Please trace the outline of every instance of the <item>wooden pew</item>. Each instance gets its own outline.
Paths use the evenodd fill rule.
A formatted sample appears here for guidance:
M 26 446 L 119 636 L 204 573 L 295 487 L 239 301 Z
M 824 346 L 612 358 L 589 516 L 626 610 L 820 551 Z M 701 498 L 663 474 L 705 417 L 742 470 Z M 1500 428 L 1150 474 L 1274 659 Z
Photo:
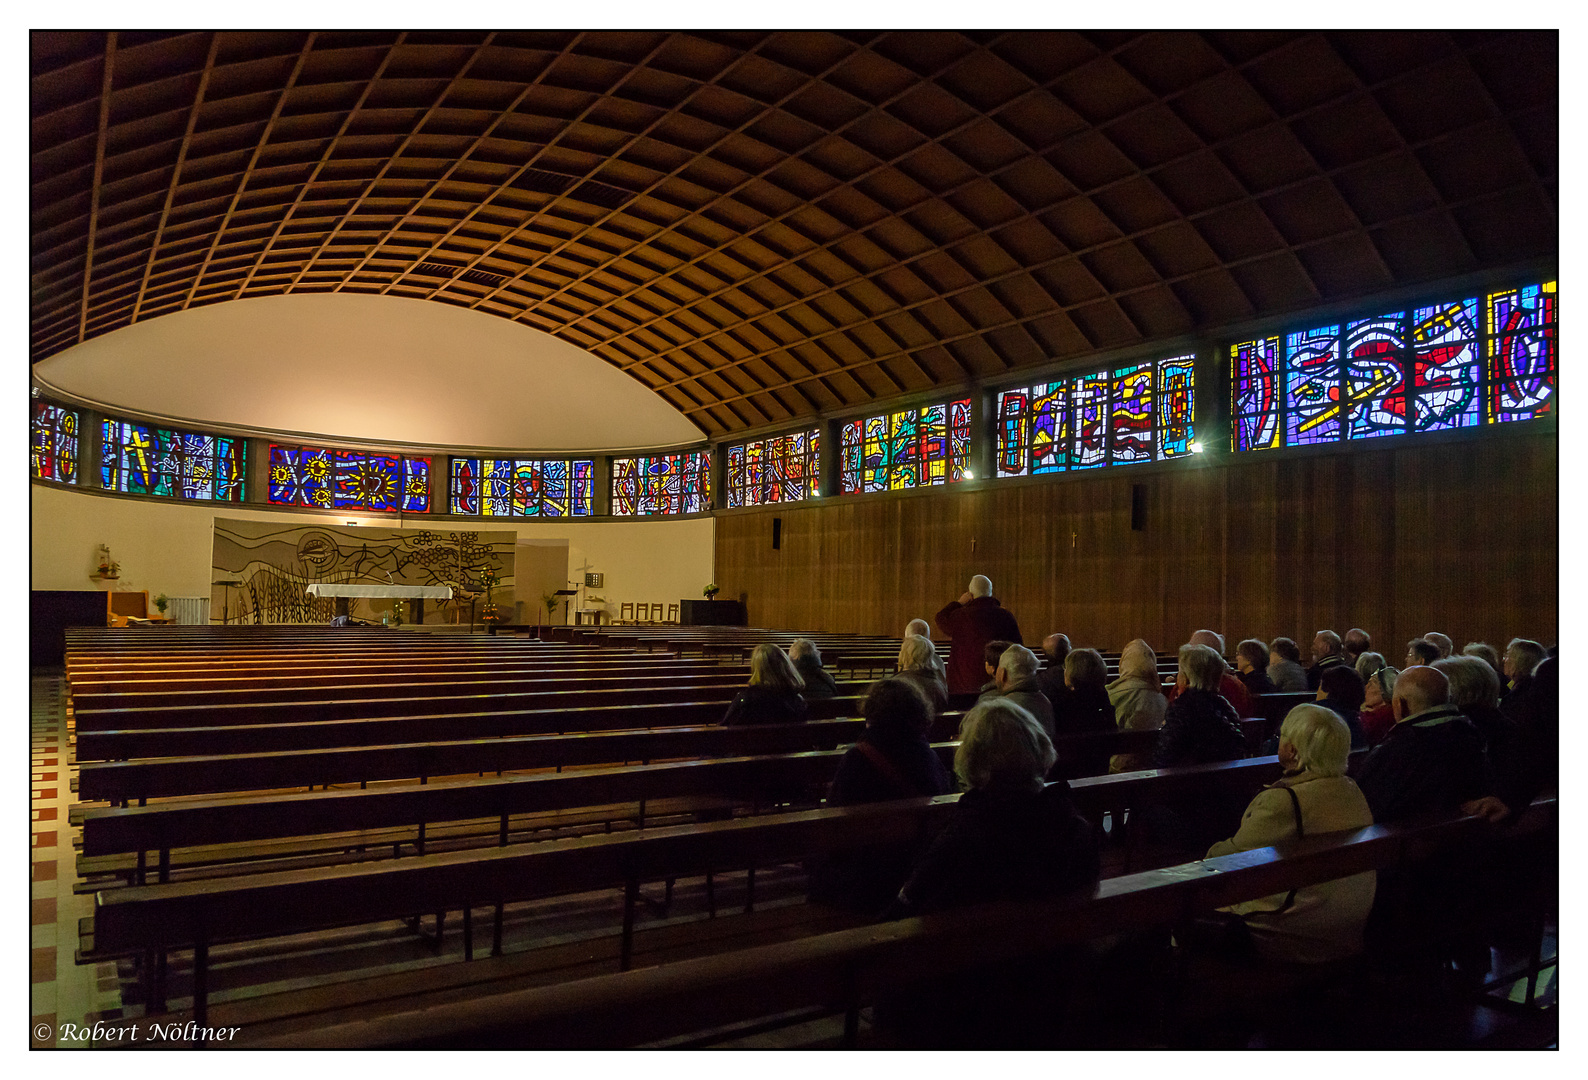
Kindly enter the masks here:
M 83 732 L 77 736 L 77 757 L 80 762 L 204 754 L 222 754 L 424 742 L 537 734 L 705 724 L 720 720 L 726 710 L 726 700 L 582 708 L 461 711 L 483 703 L 478 699 L 457 699 L 458 712 L 403 714 L 400 699 L 388 703 L 391 716 L 234 726 Z M 808 706 L 811 720 L 852 714 L 859 704 L 855 698 L 814 699 Z
M 595 805 L 639 804 L 642 825 L 645 801 L 703 795 L 728 798 L 753 806 L 764 792 L 827 785 L 844 751 L 835 749 L 681 761 L 655 765 L 377 789 L 189 801 L 129 809 L 88 809 L 83 815 L 82 873 L 140 873 L 144 866 L 104 860 L 106 856 L 155 851 L 160 881 L 168 880 L 172 849 L 498 818 L 502 843 L 506 842 L 513 816 Z M 1148 772 L 1072 782 L 1085 811 L 1118 815 L 1157 793 L 1171 798 L 1183 792 L 1188 781 L 1174 772 Z M 1259 764 L 1229 763 L 1221 767 L 1201 767 L 1192 775 L 1199 784 L 1214 776 L 1244 774 L 1253 791 L 1274 774 L 1271 758 Z M 1106 740 L 1110 749 L 1150 747 L 1151 732 L 1121 732 Z M 1060 740 L 1061 756 L 1085 752 L 1086 744 L 1104 741 L 1097 735 Z M 950 768 L 957 743 L 945 742 L 935 747 Z M 198 852 L 177 865 L 215 861 Z M 332 851 L 346 846 L 338 842 L 319 848 Z M 425 838 L 421 831 L 416 847 L 422 852 Z
M 1543 798 L 1511 828 L 1496 829 L 1478 818 L 1453 817 L 1403 825 L 1381 826 L 1311 838 L 1281 852 L 1270 848 L 1105 880 L 1092 895 L 1043 902 L 991 904 L 566 983 L 444 1002 L 417 1002 L 407 1009 L 312 1030 L 261 1038 L 251 1044 L 261 1048 L 581 1048 L 634 1046 L 759 1018 L 818 1008 L 846 1014 L 846 1033 L 851 1040 L 858 1029 L 858 1010 L 883 994 L 942 980 L 988 964 L 1012 962 L 1108 934 L 1175 925 L 1203 911 L 1371 870 L 1384 870 L 1447 850 L 1484 842 L 1499 844 L 1554 827 L 1555 799 Z
M 632 909 L 640 882 L 797 861 L 817 854 L 922 838 L 941 823 L 958 796 L 799 812 L 530 844 L 423 855 L 388 862 L 104 890 L 96 894 L 92 941 L 79 954 L 80 964 L 116 955 L 194 947 L 198 1013 L 202 1013 L 205 958 L 210 941 L 255 939 L 304 930 L 404 918 L 417 912 L 465 911 L 466 956 L 470 906 L 497 905 L 497 942 L 503 903 L 619 885 L 626 887 L 626 909 L 622 962 L 626 967 L 632 930 Z M 1171 795 L 1186 788 L 1248 791 L 1277 773 L 1277 759 L 1168 770 L 1149 776 L 1098 777 L 1091 786 L 1135 788 L 1138 800 L 1156 784 Z

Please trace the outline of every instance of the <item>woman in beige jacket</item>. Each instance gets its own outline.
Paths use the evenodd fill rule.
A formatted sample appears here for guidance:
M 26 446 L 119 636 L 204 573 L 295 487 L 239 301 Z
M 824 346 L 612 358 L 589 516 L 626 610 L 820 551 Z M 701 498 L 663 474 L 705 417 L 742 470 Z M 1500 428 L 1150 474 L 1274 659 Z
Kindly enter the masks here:
M 1119 667 L 1120 676 L 1106 687 L 1109 699 L 1114 708 L 1116 722 L 1121 730 L 1155 730 L 1163 726 L 1167 700 L 1161 690 L 1155 653 L 1145 641 L 1138 638 L 1127 644 L 1122 651 Z M 1116 754 L 1110 760 L 1110 773 L 1150 768 L 1151 752 L 1135 754 Z
M 1280 728 L 1279 759 L 1286 772 L 1281 779 L 1258 794 L 1249 806 L 1235 836 L 1210 847 L 1207 858 L 1269 846 L 1279 846 L 1298 837 L 1356 829 L 1374 824 L 1366 798 L 1345 772 L 1350 749 L 1350 731 L 1332 710 L 1306 703 L 1291 710 Z M 1374 901 L 1377 874 L 1368 872 L 1250 901 L 1222 909 L 1243 916 L 1257 954 L 1266 960 L 1308 964 L 1344 959 L 1361 951 L 1363 930 Z

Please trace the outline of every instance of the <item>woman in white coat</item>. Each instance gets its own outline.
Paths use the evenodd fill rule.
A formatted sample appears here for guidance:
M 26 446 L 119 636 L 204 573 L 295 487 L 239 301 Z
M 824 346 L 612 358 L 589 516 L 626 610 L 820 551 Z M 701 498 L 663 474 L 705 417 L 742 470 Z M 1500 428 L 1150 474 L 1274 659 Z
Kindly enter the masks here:
M 1297 838 L 1356 829 L 1374 824 L 1367 799 L 1346 774 L 1351 738 L 1348 727 L 1331 709 L 1305 703 L 1292 709 L 1280 727 L 1279 758 L 1285 772 L 1281 779 L 1260 792 L 1247 808 L 1236 836 L 1211 846 L 1207 858 L 1284 844 Z M 1376 874 L 1370 871 L 1221 909 L 1242 917 L 1257 955 L 1266 960 L 1302 964 L 1323 963 L 1347 958 L 1361 951 L 1363 933 L 1376 893 Z

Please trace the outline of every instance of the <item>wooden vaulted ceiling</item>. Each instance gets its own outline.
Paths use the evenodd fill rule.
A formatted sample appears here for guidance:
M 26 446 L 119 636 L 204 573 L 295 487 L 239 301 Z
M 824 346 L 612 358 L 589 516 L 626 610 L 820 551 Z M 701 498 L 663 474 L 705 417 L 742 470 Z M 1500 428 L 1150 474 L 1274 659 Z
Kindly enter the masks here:
M 32 360 L 140 320 L 222 300 L 305 291 L 381 293 L 467 306 L 556 334 L 632 374 L 713 435 L 749 429 L 1400 286 L 1551 255 L 1557 250 L 1558 53 L 1555 33 L 1024 32 L 42 33 L 32 35 Z

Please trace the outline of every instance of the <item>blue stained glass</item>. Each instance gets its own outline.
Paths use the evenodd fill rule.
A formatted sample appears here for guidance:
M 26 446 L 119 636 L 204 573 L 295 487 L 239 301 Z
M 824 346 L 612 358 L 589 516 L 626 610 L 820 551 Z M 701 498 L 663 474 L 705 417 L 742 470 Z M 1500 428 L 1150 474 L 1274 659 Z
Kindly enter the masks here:
M 1395 312 L 1381 317 L 1347 322 L 1344 343 L 1344 395 L 1347 416 L 1346 437 L 1356 439 L 1402 434 L 1407 431 L 1407 398 L 1404 375 L 1405 312 Z
M 1296 445 L 1335 441 L 1341 437 L 1342 425 L 1340 406 L 1341 382 L 1340 343 L 1340 325 L 1286 334 L 1285 343 L 1286 410 L 1286 443 Z

